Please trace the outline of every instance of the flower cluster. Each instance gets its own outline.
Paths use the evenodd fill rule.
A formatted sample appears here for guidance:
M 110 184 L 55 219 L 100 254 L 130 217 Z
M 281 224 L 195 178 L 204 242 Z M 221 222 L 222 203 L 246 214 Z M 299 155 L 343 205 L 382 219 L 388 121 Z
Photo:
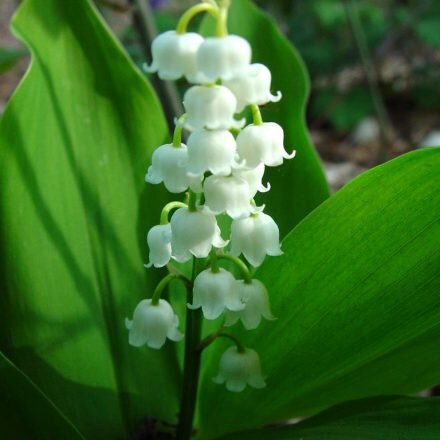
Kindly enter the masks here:
M 243 37 L 226 34 L 225 15 L 223 9 L 210 1 L 210 8 L 203 7 L 217 18 L 217 36 L 205 38 L 196 33 L 186 32 L 186 25 L 191 17 L 191 8 L 182 18 L 176 31 L 168 31 L 158 36 L 152 43 L 153 63 L 146 68 L 166 80 L 175 80 L 184 77 L 191 85 L 183 96 L 185 114 L 177 119 L 173 142 L 156 148 L 145 178 L 149 184 L 163 184 L 172 194 L 187 193 L 186 203 L 174 201 L 163 208 L 160 223 L 148 231 L 149 265 L 159 268 L 169 264 L 172 259 L 181 264 L 193 258 L 207 259 L 206 268 L 199 272 L 194 280 L 186 280 L 189 291 L 189 310 L 201 309 L 205 319 L 214 320 L 224 315 L 224 327 L 230 327 L 240 321 L 247 330 L 255 329 L 263 319 L 274 320 L 269 304 L 268 290 L 260 280 L 253 279 L 245 262 L 254 267 L 260 266 L 267 255 L 274 256 L 281 255 L 278 225 L 254 200 L 257 193 L 270 191 L 270 184 L 263 185 L 264 168 L 278 166 L 295 155 L 285 151 L 283 128 L 274 122 L 263 122 L 259 106 L 281 100 L 281 93 L 271 93 L 271 71 L 261 63 L 251 63 L 251 47 Z M 151 300 L 143 300 L 137 307 L 132 321 L 127 320 L 130 344 L 137 346 L 146 344 L 152 348 L 160 348 L 168 338 L 176 342 L 184 336 L 177 330 L 178 319 L 168 302 L 159 298 L 165 284 L 161 283 Z M 228 390 L 241 391 L 247 384 L 259 389 L 265 385 L 257 352 L 242 346 L 232 337 L 236 344 L 225 352 L 220 361 L 220 372 L 214 381 L 225 384 Z M 227 239 L 223 239 L 216 217 L 224 213 L 231 218 L 231 234 Z M 223 259 L 232 262 L 238 269 L 243 279 L 236 279 L 231 272 L 218 265 Z M 254 122 L 245 126 L 245 118 L 236 120 L 236 115 L 248 107 Z M 183 129 L 189 133 L 186 145 L 181 141 Z

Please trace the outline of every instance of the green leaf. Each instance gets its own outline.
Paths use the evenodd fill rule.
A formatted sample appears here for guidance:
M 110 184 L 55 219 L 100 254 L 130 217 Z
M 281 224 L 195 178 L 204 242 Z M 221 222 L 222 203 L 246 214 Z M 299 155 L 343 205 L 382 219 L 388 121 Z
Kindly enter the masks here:
M 262 390 L 247 390 L 241 394 L 229 393 L 211 381 L 218 369 L 218 359 L 225 347 L 219 340 L 212 348 L 202 387 L 200 406 L 202 430 L 208 438 L 228 432 L 247 429 L 297 416 L 307 415 L 340 402 L 369 396 L 415 392 L 440 382 L 440 354 L 438 347 L 440 336 L 440 246 L 440 149 L 428 149 L 407 154 L 363 174 L 319 207 L 291 232 L 283 242 L 284 256 L 268 259 L 256 274 L 269 288 L 273 310 L 279 320 L 263 323 L 256 331 L 242 332 L 241 325 L 231 329 L 246 345 L 257 350 L 261 357 L 263 369 L 267 376 L 267 387 Z
M 428 44 L 438 48 L 440 47 L 440 31 L 439 33 L 440 25 L 440 15 L 434 15 L 425 17 L 417 22 L 414 27 L 417 35 L 420 39 Z
M 249 40 L 253 51 L 253 62 L 261 62 L 269 67 L 273 75 L 272 90 L 282 92 L 283 96 L 281 102 L 268 104 L 262 111 L 264 120 L 280 123 L 285 132 L 285 144 L 288 151 L 297 150 L 296 158 L 286 162 L 280 167 L 266 169 L 265 179 L 271 183 L 272 191 L 260 198 L 259 202 L 266 204 L 268 212 L 276 219 L 283 237 L 305 216 L 329 196 L 329 192 L 321 164 L 310 140 L 305 123 L 305 108 L 309 94 L 310 85 L 305 67 L 298 53 L 280 32 L 274 21 L 256 7 L 248 0 L 233 0 L 229 16 L 229 33 L 240 35 Z M 212 33 L 212 21 L 205 21 L 202 29 L 203 33 Z
M 20 438 L 27 438 L 31 432 L 33 438 L 46 439 L 53 438 L 74 439 L 84 438 L 80 432 L 42 391 L 0 351 L 0 393 L 1 397 L 0 402 L 0 436 L 5 439 Z
M 143 264 L 146 258 L 145 234 L 152 221 L 157 221 L 163 194 L 145 185 L 144 176 L 152 150 L 169 138 L 164 118 L 154 92 L 117 43 L 89 1 L 25 0 L 13 23 L 15 31 L 33 53 L 31 67 L 6 109 L 0 124 L 0 215 L 2 220 L 0 230 L 0 348 L 47 394 L 88 438 L 121 438 L 147 415 L 173 421 L 177 414 L 180 375 L 173 343 L 161 351 L 130 348 L 124 322 L 141 298 L 151 294 L 160 272 L 152 271 L 147 278 Z
M 27 52 L 25 50 L 15 49 L 11 50 L 11 49 L 0 48 L 0 74 L 1 74 L 13 67 Z
M 440 436 L 440 398 L 417 398 L 383 397 L 349 402 L 336 406 L 316 416 L 295 425 L 271 428 L 255 431 L 242 432 L 221 438 L 224 440 L 269 440 L 320 440 L 324 439 L 335 440 L 369 440 L 376 439 L 399 440 L 405 439 L 430 440 L 437 440 Z

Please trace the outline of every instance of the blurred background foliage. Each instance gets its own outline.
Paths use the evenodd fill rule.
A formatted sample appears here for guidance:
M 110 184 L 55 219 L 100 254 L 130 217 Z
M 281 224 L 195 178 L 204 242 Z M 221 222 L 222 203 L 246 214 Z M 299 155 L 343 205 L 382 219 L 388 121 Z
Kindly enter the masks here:
M 415 148 L 440 144 L 440 1 L 433 0 L 256 0 L 259 5 L 270 12 L 285 34 L 295 45 L 304 59 L 310 73 L 312 88 L 307 118 L 313 140 L 324 161 L 331 185 L 336 189 L 365 169 Z M 94 0 L 100 10 L 131 56 L 140 67 L 149 56 L 147 39 L 160 32 L 174 27 L 181 12 L 195 1 L 183 0 Z M 0 0 L 0 112 L 25 69 L 27 61 L 22 48 L 8 33 L 8 21 L 19 0 Z M 178 84 L 177 94 L 183 90 L 184 84 Z M 171 91 L 158 90 L 162 95 Z

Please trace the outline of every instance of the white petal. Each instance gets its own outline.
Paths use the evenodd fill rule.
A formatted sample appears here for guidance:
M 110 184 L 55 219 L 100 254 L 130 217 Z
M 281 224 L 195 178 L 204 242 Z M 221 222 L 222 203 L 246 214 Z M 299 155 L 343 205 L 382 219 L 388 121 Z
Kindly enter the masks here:
M 204 317 L 209 320 L 217 319 L 224 311 L 229 306 L 236 307 L 242 307 L 238 297 L 238 291 L 236 281 L 230 272 L 220 268 L 219 272 L 213 272 L 210 268 L 201 272 L 196 278 L 194 282 L 193 299 L 193 308 L 202 307 Z M 235 294 L 235 301 L 233 297 Z
M 226 381 L 226 387 L 228 391 L 235 392 L 242 392 L 245 388 L 247 383 L 237 379 L 230 379 Z
M 153 265 L 156 267 L 162 267 L 166 265 L 169 261 L 171 257 L 171 226 L 168 224 L 164 225 L 158 225 L 151 228 L 147 235 L 147 240 L 149 247 L 150 251 L 149 256 L 150 261 L 149 266 Z
M 270 183 L 267 188 L 263 186 L 262 179 L 265 171 L 265 167 L 263 163 L 260 163 L 258 166 L 252 169 L 234 170 L 233 175 L 240 178 L 244 180 L 248 183 L 250 194 L 250 198 L 253 199 L 258 191 L 262 192 L 266 192 L 270 190 Z
M 231 218 L 237 218 L 248 215 L 253 209 L 250 203 L 251 197 L 249 185 L 245 180 L 235 176 L 218 176 L 212 175 L 207 178 L 204 183 L 205 199 L 205 205 L 215 214 L 220 214 L 226 212 Z
M 256 167 L 260 162 L 268 166 L 277 166 L 282 164 L 284 158 L 291 158 L 295 155 L 289 155 L 284 148 L 284 133 L 282 128 L 277 124 L 272 122 L 268 122 L 260 125 L 250 125 L 243 129 L 237 137 L 237 150 L 241 158 L 245 160 L 248 167 Z
M 176 328 L 172 328 L 168 331 L 167 337 L 171 340 L 177 342 L 183 339 L 184 335 Z
M 187 169 L 190 174 L 197 175 L 201 175 L 208 171 L 217 175 L 227 175 L 231 173 L 231 168 L 234 163 L 236 152 L 236 143 L 234 138 L 230 132 L 226 130 L 211 130 L 201 129 L 192 133 L 188 140 L 188 162 Z
M 168 31 L 158 35 L 153 41 L 152 50 L 153 62 L 151 66 L 147 66 L 146 70 L 150 72 L 157 71 L 160 78 L 166 80 L 175 80 L 185 75 L 190 81 L 196 79 L 197 68 L 196 55 L 200 46 L 204 41 L 202 36 L 196 33 L 190 33 L 178 34 L 174 31 Z
M 255 388 L 262 388 L 266 386 L 264 378 L 262 374 L 261 369 L 259 357 L 256 351 L 247 348 L 246 351 L 248 371 L 248 384 Z
M 159 332 L 155 333 L 154 332 L 150 334 L 149 335 L 146 342 L 147 346 L 154 349 L 160 349 L 165 344 L 166 340 L 166 335 L 163 335 L 165 334 Z
M 187 115 L 186 119 L 183 123 L 184 127 L 192 131 L 204 128 L 215 130 L 227 130 L 237 125 L 237 121 L 233 117 L 236 110 L 236 99 L 230 90 L 223 86 L 218 85 L 214 86 L 194 86 L 187 90 L 184 96 L 183 102 Z
M 174 258 L 185 257 L 190 253 L 198 258 L 203 258 L 207 257 L 214 243 L 219 241 L 218 228 L 215 216 L 204 209 L 200 208 L 195 212 L 191 212 L 185 208 L 180 208 L 173 215 L 170 222 L 172 231 L 172 246 Z
M 217 376 L 212 379 L 213 381 L 214 382 L 218 384 L 223 384 L 225 381 L 225 379 L 222 374 L 219 373 Z
M 273 316 L 270 307 L 268 292 L 266 288 L 262 282 L 256 279 L 253 279 L 250 285 L 252 288 L 251 296 L 248 289 L 246 298 L 243 298 L 247 306 L 251 305 L 251 307 L 258 311 L 264 318 L 269 320 L 273 320 L 278 319 Z
M 264 379 L 261 373 L 261 369 L 258 354 L 253 350 L 246 348 L 244 352 L 238 352 L 236 345 L 226 350 L 220 359 L 218 376 L 214 380 L 215 382 L 220 383 L 226 382 L 226 388 L 230 391 L 238 392 L 243 390 L 247 384 L 256 388 L 261 388 L 266 385 Z
M 168 191 L 175 193 L 179 193 L 187 190 L 190 185 L 194 183 L 194 180 L 201 180 L 187 175 L 186 169 L 183 164 L 187 163 L 188 154 L 186 145 L 183 144 L 179 147 L 175 147 L 171 144 L 165 144 L 156 149 L 153 154 L 152 161 L 152 165 L 148 170 L 146 177 L 146 181 L 154 184 L 163 182 Z
M 152 348 L 158 349 L 163 346 L 168 335 L 172 339 L 177 340 L 178 336 L 177 326 L 178 322 L 177 316 L 175 315 L 171 306 L 167 301 L 161 299 L 157 305 L 153 305 L 150 299 L 141 301 L 135 309 L 132 321 L 126 319 L 126 325 L 129 330 L 129 344 L 139 347 L 145 344 Z
M 163 181 L 162 176 L 158 171 L 151 166 L 150 166 L 147 171 L 146 175 L 145 176 L 145 181 L 152 184 L 158 184 L 162 182 Z
M 251 104 L 256 105 L 263 105 L 269 102 L 278 102 L 282 96 L 281 91 L 274 95 L 271 92 L 271 73 L 269 69 L 262 64 L 256 63 L 248 66 L 239 75 L 222 82 L 235 94 L 237 101 L 237 111 L 241 112 L 246 106 Z
M 245 308 L 245 304 L 241 301 L 239 288 L 239 284 L 234 278 L 233 282 L 231 278 L 231 285 L 227 291 L 227 294 L 225 298 L 225 305 L 227 309 L 234 312 L 243 310 Z
M 214 37 L 206 38 L 202 45 L 201 45 L 197 54 L 197 60 L 199 69 L 212 83 L 218 79 L 229 79 L 241 73 L 241 71 L 249 65 L 251 58 L 251 48 L 249 44 L 244 38 L 234 35 L 228 35 L 223 37 Z
M 237 256 L 242 253 L 252 266 L 258 266 L 262 264 L 266 255 L 277 256 L 282 254 L 279 242 L 279 231 L 278 227 L 271 217 L 261 212 L 246 218 L 236 219 L 232 222 L 231 229 L 231 254 Z

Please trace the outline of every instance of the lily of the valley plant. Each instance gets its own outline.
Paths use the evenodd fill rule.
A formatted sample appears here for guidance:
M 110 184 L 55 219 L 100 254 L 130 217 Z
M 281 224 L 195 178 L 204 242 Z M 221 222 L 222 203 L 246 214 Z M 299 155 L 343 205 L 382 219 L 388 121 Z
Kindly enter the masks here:
M 184 108 L 170 115 L 172 82 L 159 89 L 174 134 L 169 142 L 169 126 L 154 90 L 106 26 L 93 0 L 23 0 L 13 21 L 14 31 L 30 50 L 32 58 L 28 72 L 6 106 L 0 118 L 0 439 L 87 439 L 270 440 L 404 439 L 431 440 L 440 438 L 440 398 L 415 396 L 440 384 L 440 222 L 440 148 L 418 149 L 367 171 L 330 196 L 322 165 L 309 139 L 304 116 L 309 88 L 307 73 L 299 56 L 271 19 L 250 0 L 205 0 L 187 9 L 174 29 L 163 32 L 152 43 L 152 58 L 144 69 L 166 81 L 178 80 Z M 329 7 L 326 2 L 317 2 L 316 11 Z M 346 1 L 350 8 L 360 2 Z
M 233 344 L 221 356 L 218 375 L 212 379 L 232 392 L 244 391 L 245 387 L 264 388 L 266 384 L 257 352 L 225 330 L 240 321 L 247 330 L 255 329 L 263 319 L 275 320 L 270 308 L 268 289 L 262 282 L 252 277 L 252 267 L 260 266 L 267 256 L 282 256 L 277 223 L 253 200 L 257 193 L 270 191 L 270 183 L 263 183 L 265 167 L 275 167 L 294 157 L 295 152 L 286 153 L 282 126 L 275 123 L 263 121 L 259 106 L 281 100 L 281 92 L 271 93 L 271 70 L 262 64 L 252 64 L 252 48 L 243 37 L 227 34 L 228 1 L 202 3 L 191 8 L 181 17 L 176 30 L 160 34 L 152 43 L 153 63 L 145 68 L 165 80 L 174 80 L 184 77 L 191 84 L 184 95 L 183 103 L 186 113 L 176 116 L 176 125 L 172 143 L 159 146 L 154 152 L 145 180 L 151 184 L 164 184 L 167 190 L 174 194 L 186 193 L 185 201 L 170 202 L 163 208 L 159 223 L 148 231 L 149 261 L 147 266 L 159 268 L 170 264 L 172 260 L 182 264 L 192 260 L 193 268 L 191 279 L 173 270 L 158 285 L 151 299 L 143 299 L 135 309 L 133 319 L 126 321 L 130 344 L 137 347 L 145 345 L 153 349 L 160 349 L 168 339 L 185 343 L 184 380 L 180 417 L 177 435 L 179 439 L 189 438 L 192 428 L 201 353 L 219 337 L 229 338 Z M 165 288 L 173 279 L 185 284 L 188 294 L 185 332 L 179 328 L 179 320 L 171 304 L 161 297 Z M 190 20 L 200 12 L 210 13 L 216 19 L 216 35 L 205 38 L 186 29 Z M 201 340 L 202 317 L 208 321 L 223 317 L 223 327 Z M 224 213 L 232 219 L 230 237 L 223 237 L 217 218 Z M 237 119 L 237 114 L 248 108 L 254 122 L 245 126 L 245 118 Z M 223 262 L 236 267 L 239 279 L 230 271 L 222 267 Z M 182 143 L 182 130 L 189 132 L 187 144 Z

